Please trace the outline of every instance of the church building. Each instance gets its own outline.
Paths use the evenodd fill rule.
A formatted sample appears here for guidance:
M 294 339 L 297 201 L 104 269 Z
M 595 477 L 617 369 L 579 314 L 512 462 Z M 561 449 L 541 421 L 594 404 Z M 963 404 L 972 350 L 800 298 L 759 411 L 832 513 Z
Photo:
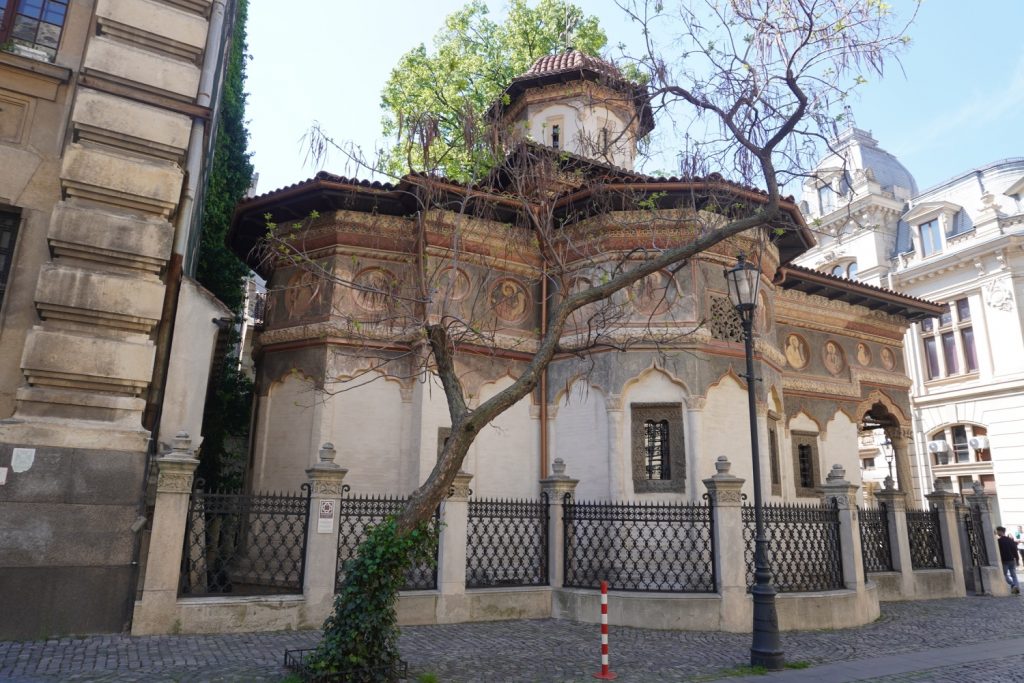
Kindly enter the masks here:
M 496 127 L 519 137 L 502 168 L 528 168 L 520 174 L 499 170 L 474 187 L 415 173 L 389 185 L 326 174 L 245 201 L 237 207 L 229 243 L 269 283 L 265 324 L 256 339 L 257 404 L 249 475 L 253 489 L 298 490 L 322 443 L 332 442 L 354 493 L 408 494 L 429 475 L 450 425 L 444 391 L 424 363 L 414 320 L 463 320 L 457 370 L 472 408 L 509 385 L 530 360 L 560 292 L 590 287 L 639 256 L 692 239 L 723 224 L 732 207 L 756 207 L 766 195 L 713 174 L 702 178 L 654 177 L 632 170 L 638 141 L 655 126 L 643 88 L 629 82 L 609 63 L 574 51 L 543 57 L 510 84 L 491 112 Z M 882 429 L 894 445 L 898 480 L 920 498 L 924 485 L 912 457 L 910 387 L 903 345 L 908 325 L 941 315 L 943 307 L 872 284 L 795 265 L 816 243 L 795 202 L 786 200 L 779 223 L 725 240 L 674 269 L 657 272 L 605 302 L 584 307 L 567 323 L 560 348 L 535 393 L 508 409 L 477 437 L 462 468 L 473 475 L 473 494 L 482 497 L 535 497 L 557 457 L 578 480 L 577 499 L 651 501 L 699 500 L 717 457 L 726 454 L 749 495 L 752 480 L 742 328 L 728 296 L 724 274 L 744 251 L 760 269 L 760 297 L 755 324 L 755 388 L 764 491 L 775 501 L 817 502 L 829 467 L 842 464 L 852 482 L 859 483 L 861 436 Z M 260 249 L 269 227 L 294 252 Z M 543 212 L 554 228 L 550 242 L 530 227 Z

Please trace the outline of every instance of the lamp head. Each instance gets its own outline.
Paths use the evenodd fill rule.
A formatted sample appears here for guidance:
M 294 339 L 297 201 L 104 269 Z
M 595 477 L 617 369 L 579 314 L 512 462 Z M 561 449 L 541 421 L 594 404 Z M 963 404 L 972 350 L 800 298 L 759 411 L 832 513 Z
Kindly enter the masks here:
M 757 266 L 746 260 L 746 255 L 740 252 L 735 266 L 724 271 L 728 287 L 730 299 L 733 305 L 740 314 L 745 317 L 752 316 L 757 304 L 758 289 L 760 281 L 760 272 Z

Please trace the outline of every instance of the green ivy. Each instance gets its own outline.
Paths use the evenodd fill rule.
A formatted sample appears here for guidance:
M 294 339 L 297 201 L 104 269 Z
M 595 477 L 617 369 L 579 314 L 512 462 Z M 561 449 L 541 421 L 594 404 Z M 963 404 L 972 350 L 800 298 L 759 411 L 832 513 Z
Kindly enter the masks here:
M 336 598 L 333 613 L 325 622 L 321 641 L 309 660 L 309 667 L 314 674 L 339 674 L 352 683 L 380 683 L 393 680 L 399 663 L 397 612 L 398 593 L 405 580 L 405 570 L 412 565 L 435 562 L 438 531 L 429 521 L 406 534 L 398 534 L 395 519 L 391 517 L 372 529 L 354 557 L 345 564 L 345 580 Z

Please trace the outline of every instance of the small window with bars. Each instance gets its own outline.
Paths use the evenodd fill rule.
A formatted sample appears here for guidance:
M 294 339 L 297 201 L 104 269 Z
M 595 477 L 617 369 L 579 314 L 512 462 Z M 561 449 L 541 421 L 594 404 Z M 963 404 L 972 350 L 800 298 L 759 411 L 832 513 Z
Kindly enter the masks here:
M 817 489 L 820 478 L 820 469 L 818 461 L 817 434 L 810 433 L 792 432 L 794 474 L 796 494 L 800 496 L 815 496 L 819 494 Z
M 638 493 L 667 491 L 678 492 L 683 491 L 685 464 L 682 415 L 682 403 L 654 403 L 650 404 L 631 404 L 632 436 L 632 464 L 634 491 Z
M 0 308 L 4 304 L 5 294 L 13 264 L 14 250 L 21 216 L 19 212 L 0 209 Z

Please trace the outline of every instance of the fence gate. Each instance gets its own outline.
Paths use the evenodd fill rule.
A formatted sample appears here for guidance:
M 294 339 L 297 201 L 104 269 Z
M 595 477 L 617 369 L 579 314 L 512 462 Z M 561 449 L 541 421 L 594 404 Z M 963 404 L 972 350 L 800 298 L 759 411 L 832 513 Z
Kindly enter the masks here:
M 989 564 L 987 548 L 981 535 L 983 527 L 981 523 L 981 512 L 979 507 L 957 504 L 957 515 L 961 522 L 960 527 L 961 543 L 965 568 L 970 569 L 964 572 L 966 590 L 979 594 L 984 594 L 985 590 L 982 577 L 981 567 Z

